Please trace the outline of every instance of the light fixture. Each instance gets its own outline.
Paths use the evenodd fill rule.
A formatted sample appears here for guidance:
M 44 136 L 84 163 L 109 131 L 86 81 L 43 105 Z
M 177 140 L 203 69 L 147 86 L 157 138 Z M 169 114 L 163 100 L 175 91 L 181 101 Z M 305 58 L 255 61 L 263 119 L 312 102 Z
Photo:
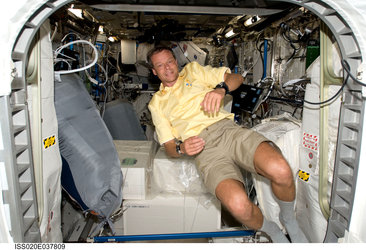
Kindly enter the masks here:
M 248 18 L 250 19 L 247 19 L 244 23 L 245 26 L 250 26 L 252 23 L 252 18 Z
M 108 37 L 108 39 L 110 42 L 114 42 L 117 41 L 117 38 L 113 36 L 109 36 L 111 37 Z
M 230 29 L 225 35 L 226 38 L 229 38 L 235 35 L 236 34 L 233 29 Z
M 256 22 L 258 22 L 261 18 L 258 16 L 254 16 L 250 18 L 249 18 L 244 22 L 244 26 L 248 27 L 249 26 Z
M 75 9 L 74 7 L 74 3 L 73 5 L 72 3 L 71 8 L 68 9 L 68 11 L 75 15 L 77 17 L 81 19 L 83 19 L 83 10 L 81 9 Z

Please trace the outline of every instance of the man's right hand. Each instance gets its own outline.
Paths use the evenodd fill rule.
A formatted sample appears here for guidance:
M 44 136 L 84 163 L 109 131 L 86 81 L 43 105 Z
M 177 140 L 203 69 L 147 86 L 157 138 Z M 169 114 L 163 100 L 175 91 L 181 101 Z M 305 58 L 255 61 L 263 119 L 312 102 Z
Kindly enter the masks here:
M 205 145 L 205 141 L 200 137 L 196 136 L 192 136 L 184 141 L 181 145 L 181 149 L 184 154 L 191 156 L 195 155 L 199 153 L 203 150 Z
M 205 145 L 205 141 L 201 138 L 197 136 L 192 136 L 184 141 L 184 142 L 180 144 L 180 149 L 182 153 L 186 155 L 193 156 L 199 153 L 203 150 Z M 167 154 L 172 157 L 181 157 L 181 155 L 176 152 L 176 146 L 175 139 L 173 139 L 169 141 L 165 143 L 164 142 L 164 147 Z

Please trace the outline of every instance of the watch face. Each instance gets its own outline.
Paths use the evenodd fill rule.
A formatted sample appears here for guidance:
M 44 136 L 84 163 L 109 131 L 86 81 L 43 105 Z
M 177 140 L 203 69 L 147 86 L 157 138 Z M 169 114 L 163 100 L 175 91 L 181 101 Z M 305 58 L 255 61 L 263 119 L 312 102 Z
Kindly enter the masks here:
M 217 88 L 221 88 L 225 89 L 225 93 L 226 95 L 229 91 L 228 87 L 225 82 L 220 82 L 217 86 L 216 84 L 215 90 Z
M 215 88 L 224 88 L 224 83 L 222 82 L 218 84 L 217 84 Z

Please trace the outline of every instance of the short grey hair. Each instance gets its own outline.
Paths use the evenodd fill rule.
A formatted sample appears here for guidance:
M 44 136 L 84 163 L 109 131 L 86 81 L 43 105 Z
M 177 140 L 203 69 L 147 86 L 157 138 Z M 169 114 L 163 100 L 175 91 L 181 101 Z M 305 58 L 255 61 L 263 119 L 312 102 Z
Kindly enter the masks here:
M 153 68 L 153 63 L 152 65 L 151 57 L 155 54 L 159 53 L 165 50 L 171 52 L 172 56 L 173 54 L 174 59 L 176 59 L 175 55 L 173 51 L 170 47 L 164 46 L 158 46 L 156 47 L 155 47 L 148 52 L 147 56 L 147 60 L 148 64 L 151 69 Z

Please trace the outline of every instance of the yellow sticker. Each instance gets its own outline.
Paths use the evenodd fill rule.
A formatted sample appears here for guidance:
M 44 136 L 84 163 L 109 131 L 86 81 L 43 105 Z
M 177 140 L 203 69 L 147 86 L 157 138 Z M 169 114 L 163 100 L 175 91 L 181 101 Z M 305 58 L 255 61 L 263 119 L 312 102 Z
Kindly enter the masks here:
M 300 179 L 306 182 L 308 182 L 310 177 L 310 174 L 304 171 L 300 170 L 299 169 L 298 175 Z
M 55 144 L 56 140 L 55 139 L 55 135 L 49 137 L 44 139 L 43 138 L 44 149 L 46 149 L 50 147 Z

